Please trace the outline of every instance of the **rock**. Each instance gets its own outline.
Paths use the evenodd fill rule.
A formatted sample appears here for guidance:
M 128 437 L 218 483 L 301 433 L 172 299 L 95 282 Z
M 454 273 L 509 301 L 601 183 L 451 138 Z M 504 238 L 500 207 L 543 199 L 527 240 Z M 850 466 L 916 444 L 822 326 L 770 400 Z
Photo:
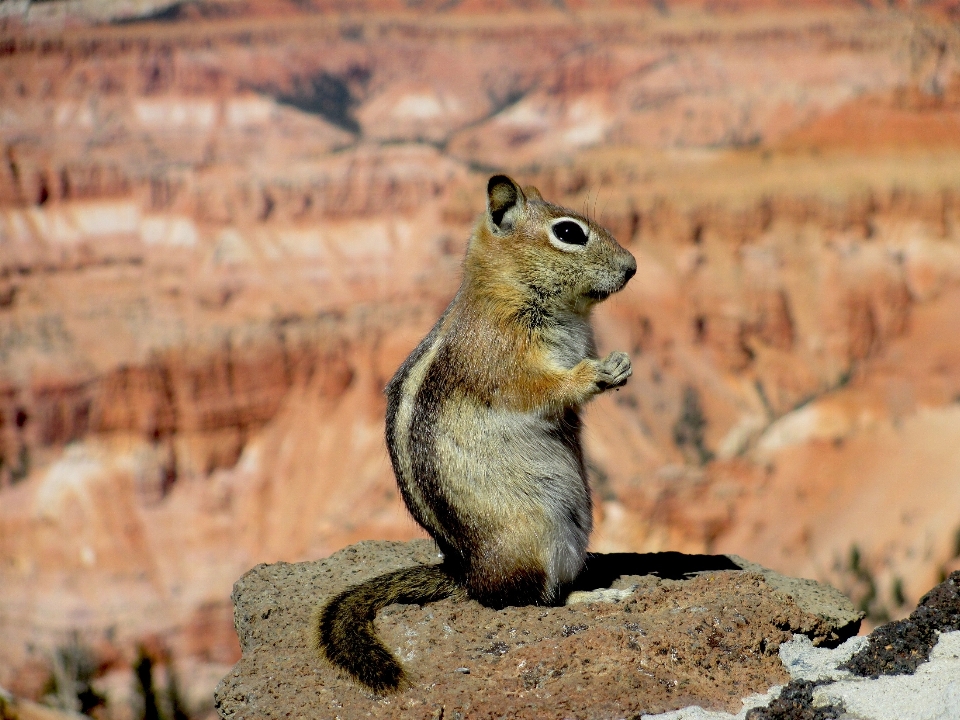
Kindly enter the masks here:
M 849 671 L 838 669 L 854 655 L 863 649 L 870 641 L 867 636 L 852 637 L 836 648 L 815 649 L 810 639 L 802 635 L 797 635 L 791 642 L 782 644 L 779 650 L 780 657 L 785 667 L 794 680 L 817 681 L 835 679 L 849 675 Z
M 390 606 L 378 614 L 378 631 L 414 677 L 414 687 L 393 697 L 378 698 L 319 659 L 310 643 L 313 608 L 344 588 L 395 568 L 438 561 L 436 546 L 427 540 L 404 543 L 365 541 L 317 562 L 259 565 L 244 575 L 234 586 L 235 622 L 244 656 L 215 691 L 220 717 L 234 720 L 275 717 L 432 717 L 603 718 L 672 710 L 695 704 L 712 709 L 739 710 L 742 697 L 788 680 L 776 650 L 796 633 L 810 633 L 815 644 L 829 644 L 855 633 L 861 617 L 841 594 L 814 583 L 793 581 L 734 557 L 672 553 L 592 555 L 570 598 L 577 602 L 561 607 L 510 607 L 497 612 L 472 601 Z
M 919 665 L 914 673 L 903 675 L 885 675 L 871 678 L 853 677 L 817 687 L 813 692 L 812 705 L 817 708 L 830 705 L 841 708 L 853 717 L 875 720 L 951 720 L 960 717 L 960 631 L 949 631 L 941 633 L 926 662 Z
M 836 720 L 844 716 L 841 708 L 833 705 L 819 706 L 814 709 L 813 702 L 813 696 L 816 683 L 809 681 L 798 681 L 788 684 L 780 693 L 767 707 L 759 708 L 748 714 L 749 720 Z
M 886 624 L 876 629 L 870 636 L 870 643 L 842 666 L 859 676 L 877 677 L 881 675 L 911 674 L 928 659 L 940 633 L 960 630 L 960 571 L 957 571 L 923 597 L 916 608 L 908 618 Z
M 851 638 L 835 649 L 815 648 L 808 637 L 798 635 L 780 646 L 779 655 L 792 679 L 786 687 L 774 686 L 763 696 L 755 695 L 743 699 L 744 708 L 738 715 L 710 712 L 697 705 L 658 715 L 643 715 L 642 720 L 950 720 L 960 717 L 960 632 L 956 629 L 960 572 L 955 574 L 926 594 L 910 618 L 881 626 L 868 636 Z

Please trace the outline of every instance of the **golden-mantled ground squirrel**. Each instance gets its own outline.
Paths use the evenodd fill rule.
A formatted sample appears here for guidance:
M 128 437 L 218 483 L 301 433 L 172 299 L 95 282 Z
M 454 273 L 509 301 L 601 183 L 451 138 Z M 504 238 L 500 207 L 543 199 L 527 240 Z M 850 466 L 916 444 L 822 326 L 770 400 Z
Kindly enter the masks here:
M 623 287 L 636 271 L 636 260 L 602 228 L 575 212 L 546 202 L 534 187 L 522 189 L 511 179 L 500 174 L 489 179 L 487 211 L 476 226 L 467 250 L 461 287 L 442 317 L 397 371 L 387 387 L 386 440 L 402 497 L 415 520 L 435 539 L 445 559 L 440 565 L 408 568 L 385 574 L 346 590 L 318 610 L 315 627 L 317 648 L 327 659 L 376 692 L 392 692 L 409 684 L 401 665 L 375 635 L 373 620 L 378 610 L 394 602 L 425 603 L 448 597 L 471 598 L 491 607 L 552 603 L 583 568 L 592 521 L 591 502 L 581 447 L 580 406 L 603 391 L 624 385 L 633 370 L 627 354 L 618 351 L 598 360 L 589 317 L 592 307 Z

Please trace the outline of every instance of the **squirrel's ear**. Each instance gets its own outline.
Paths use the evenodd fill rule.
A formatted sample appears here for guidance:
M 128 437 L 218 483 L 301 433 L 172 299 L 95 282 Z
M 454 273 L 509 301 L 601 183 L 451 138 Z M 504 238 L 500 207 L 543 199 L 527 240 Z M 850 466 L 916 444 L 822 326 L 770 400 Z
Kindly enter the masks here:
M 531 199 L 539 201 L 543 201 L 542 195 L 538 189 L 535 186 L 529 185 L 523 188 L 523 192 L 527 199 Z
M 487 189 L 488 197 L 488 215 L 496 230 L 503 232 L 509 232 L 513 227 L 517 211 L 525 205 L 526 199 L 519 185 L 510 178 L 504 175 L 495 175 L 489 180 Z

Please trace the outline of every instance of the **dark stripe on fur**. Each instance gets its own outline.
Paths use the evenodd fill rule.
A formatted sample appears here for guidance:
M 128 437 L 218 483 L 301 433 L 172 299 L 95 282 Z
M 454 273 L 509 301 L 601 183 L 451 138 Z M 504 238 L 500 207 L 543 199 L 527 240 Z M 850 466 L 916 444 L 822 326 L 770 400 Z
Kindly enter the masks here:
M 379 610 L 393 603 L 427 603 L 454 596 L 462 599 L 464 592 L 442 565 L 427 565 L 402 569 L 376 577 L 342 592 L 331 600 L 319 611 L 316 623 L 316 642 L 319 650 L 333 665 L 347 672 L 360 682 L 378 693 L 394 692 L 408 685 L 409 681 L 400 663 L 376 636 L 374 620 Z
M 476 542 L 472 529 L 463 523 L 461 516 L 448 500 L 437 463 L 435 428 L 439 425 L 439 418 L 444 402 L 452 399 L 455 389 L 466 386 L 464 378 L 458 377 L 459 363 L 449 344 L 442 341 L 436 352 L 414 399 L 408 446 L 411 453 L 412 481 L 420 486 L 422 496 L 431 500 L 430 505 L 439 527 L 432 527 L 428 524 L 420 522 L 434 538 L 447 559 L 448 565 L 469 573 L 469 554 L 463 550 L 474 546 Z
M 419 507 L 410 496 L 407 490 L 409 479 L 404 478 L 400 460 L 397 454 L 398 443 L 397 434 L 408 432 L 408 428 L 396 428 L 396 420 L 403 397 L 403 386 L 411 371 L 429 350 L 432 346 L 449 311 L 449 306 L 429 333 L 419 344 L 397 371 L 384 390 L 387 400 L 385 436 L 395 477 L 405 505 L 419 524 L 424 527 L 426 519 L 419 511 Z

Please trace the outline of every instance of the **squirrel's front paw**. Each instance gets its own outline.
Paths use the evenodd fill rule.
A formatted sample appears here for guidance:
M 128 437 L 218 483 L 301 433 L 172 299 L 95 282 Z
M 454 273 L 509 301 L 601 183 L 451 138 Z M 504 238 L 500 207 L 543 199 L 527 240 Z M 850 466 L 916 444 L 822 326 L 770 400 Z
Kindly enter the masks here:
M 629 356 L 621 351 L 614 351 L 600 362 L 598 369 L 597 385 L 601 391 L 623 386 L 632 373 L 632 365 Z

